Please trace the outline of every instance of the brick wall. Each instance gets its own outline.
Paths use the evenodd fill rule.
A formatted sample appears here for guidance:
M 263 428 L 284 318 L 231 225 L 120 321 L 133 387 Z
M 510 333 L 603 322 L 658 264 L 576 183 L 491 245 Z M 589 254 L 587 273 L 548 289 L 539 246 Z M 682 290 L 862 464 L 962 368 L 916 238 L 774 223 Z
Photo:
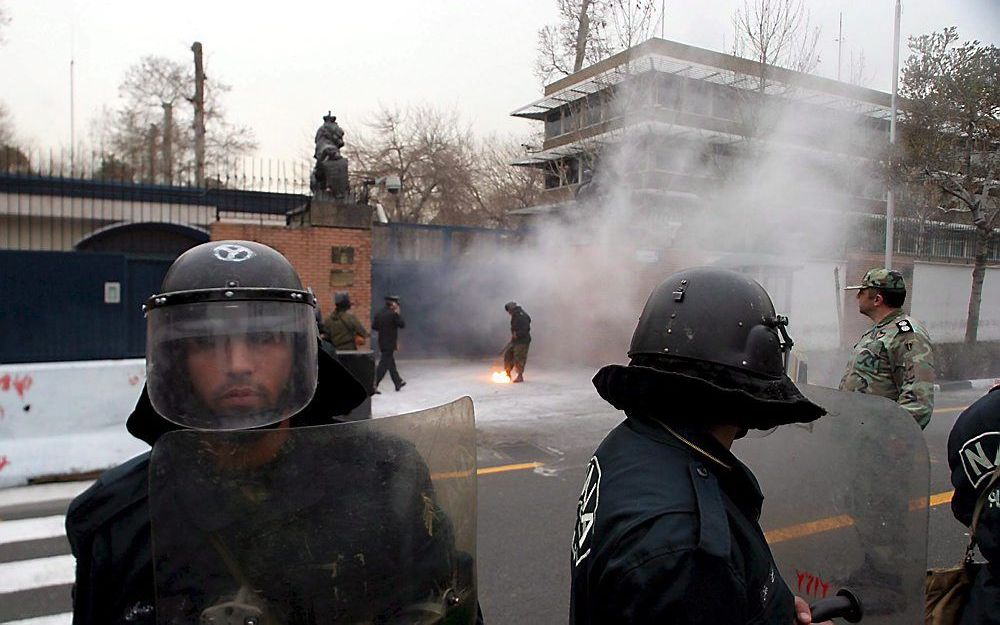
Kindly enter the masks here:
M 211 240 L 235 239 L 256 241 L 275 248 L 289 260 L 300 275 L 304 286 L 311 287 L 316 295 L 321 309 L 325 318 L 333 309 L 333 295 L 335 291 L 348 291 L 352 304 L 352 311 L 367 328 L 369 324 L 371 307 L 371 230 L 322 227 L 289 228 L 281 226 L 216 222 L 210 226 Z M 353 264 L 334 263 L 330 255 L 333 247 L 353 247 Z M 334 286 L 330 280 L 348 280 L 352 283 L 347 286 Z

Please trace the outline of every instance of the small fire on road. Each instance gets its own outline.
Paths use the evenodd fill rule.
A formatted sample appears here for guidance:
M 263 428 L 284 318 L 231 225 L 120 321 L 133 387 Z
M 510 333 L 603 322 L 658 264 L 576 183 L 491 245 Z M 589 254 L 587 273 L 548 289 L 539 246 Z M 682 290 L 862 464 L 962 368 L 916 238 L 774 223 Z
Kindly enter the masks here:
M 511 383 L 511 378 L 505 372 L 501 371 L 494 371 L 491 376 L 492 382 L 500 384 L 506 384 Z

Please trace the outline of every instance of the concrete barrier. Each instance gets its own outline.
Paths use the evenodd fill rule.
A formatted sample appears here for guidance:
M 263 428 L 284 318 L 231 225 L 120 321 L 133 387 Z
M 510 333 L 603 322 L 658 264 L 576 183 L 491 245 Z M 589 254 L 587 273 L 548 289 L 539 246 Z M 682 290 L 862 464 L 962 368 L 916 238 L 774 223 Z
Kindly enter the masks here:
M 125 431 L 124 424 L 136 402 L 145 380 L 145 361 L 141 359 L 0 365 L 0 487 L 22 485 L 41 476 L 78 473 L 111 467 L 147 449 L 147 445 L 133 438 Z

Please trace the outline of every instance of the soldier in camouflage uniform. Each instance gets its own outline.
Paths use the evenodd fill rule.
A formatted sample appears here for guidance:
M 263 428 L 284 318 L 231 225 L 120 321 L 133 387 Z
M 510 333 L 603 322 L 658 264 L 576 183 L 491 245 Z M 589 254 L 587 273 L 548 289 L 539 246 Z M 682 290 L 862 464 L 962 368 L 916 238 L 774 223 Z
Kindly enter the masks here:
M 871 318 L 874 325 L 862 335 L 856 345 L 840 385 L 841 390 L 875 394 L 895 401 L 914 418 L 921 428 L 925 428 L 931 419 L 934 400 L 934 370 L 932 349 L 929 335 L 921 323 L 904 313 L 901 308 L 906 296 L 905 282 L 899 272 L 877 267 L 867 272 L 860 285 L 848 287 L 844 290 L 858 290 L 859 312 Z
M 928 333 L 921 323 L 905 314 L 901 308 L 905 300 L 906 290 L 904 279 L 899 272 L 882 268 L 868 270 L 860 284 L 844 290 L 857 290 L 859 312 L 870 318 L 875 324 L 863 334 L 855 346 L 840 385 L 841 390 L 880 395 L 896 402 L 924 429 L 929 422 L 933 411 L 934 391 L 934 373 L 932 349 Z M 875 474 L 866 471 L 855 476 L 846 505 L 857 521 L 856 529 L 871 549 L 861 566 L 846 579 L 837 581 L 845 586 L 867 588 L 869 595 L 865 608 L 866 613 L 881 614 L 904 609 L 903 597 L 897 590 L 903 582 L 899 572 L 909 570 L 905 554 L 897 553 L 898 537 L 894 535 L 907 527 L 896 510 L 884 507 L 885 494 L 895 488 L 889 471 Z M 887 462 L 908 457 L 913 451 L 906 442 L 895 437 L 886 439 L 871 432 L 855 441 L 859 453 L 867 457 L 883 457 Z

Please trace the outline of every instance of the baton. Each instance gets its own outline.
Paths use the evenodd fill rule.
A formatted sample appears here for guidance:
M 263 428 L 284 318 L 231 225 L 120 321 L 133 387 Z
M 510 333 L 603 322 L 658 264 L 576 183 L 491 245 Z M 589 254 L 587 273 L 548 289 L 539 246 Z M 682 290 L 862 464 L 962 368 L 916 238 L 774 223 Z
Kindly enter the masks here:
M 855 594 L 846 588 L 841 588 L 837 592 L 835 597 L 819 600 L 810 606 L 813 622 L 827 621 L 836 618 L 841 618 L 850 623 L 857 623 L 861 621 L 863 616 L 863 611 L 861 602 Z

